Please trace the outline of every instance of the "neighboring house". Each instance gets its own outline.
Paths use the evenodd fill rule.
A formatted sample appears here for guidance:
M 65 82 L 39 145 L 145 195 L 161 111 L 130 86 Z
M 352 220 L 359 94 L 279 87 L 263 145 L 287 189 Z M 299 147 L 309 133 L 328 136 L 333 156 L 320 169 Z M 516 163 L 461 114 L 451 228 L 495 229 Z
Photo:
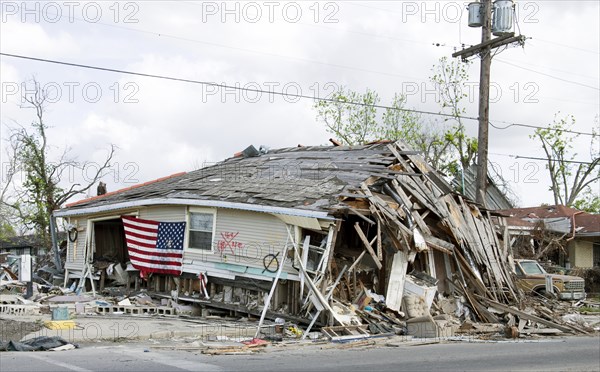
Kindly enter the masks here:
M 300 314 L 305 302 L 323 302 L 323 296 L 306 296 L 314 288 L 324 291 L 344 269 L 353 271 L 344 275 L 338 286 L 338 297 L 350 301 L 365 287 L 385 295 L 389 306 L 399 310 L 405 277 L 409 271 L 423 272 L 435 278 L 439 293 L 465 292 L 468 287 L 481 296 L 491 296 L 498 301 L 514 301 L 516 291 L 507 269 L 511 262 L 487 212 L 480 212 L 476 205 L 459 195 L 420 157 L 400 143 L 375 143 L 362 146 L 327 146 L 287 148 L 261 153 L 250 150 L 212 166 L 187 173 L 181 173 L 73 203 L 55 212 L 54 216 L 66 219 L 72 226 L 65 263 L 65 282 L 84 276 L 88 265 L 101 261 L 123 264 L 131 260 L 123 221 L 147 220 L 173 223 L 186 222 L 182 239 L 183 255 L 181 276 L 152 274 L 148 283 L 150 289 L 167 292 L 178 287 L 183 296 L 210 297 L 213 306 L 220 300 L 231 310 L 250 309 L 259 307 L 272 286 L 279 262 L 286 260 L 270 307 L 291 314 Z M 176 225 L 168 244 L 177 243 Z M 203 295 L 205 285 L 197 278 L 208 279 L 207 296 Z M 458 264 L 466 277 L 455 275 Z M 305 287 L 309 280 L 315 287 Z
M 562 266 L 588 268 L 600 266 L 600 215 L 589 213 L 561 205 L 553 206 L 508 209 L 499 211 L 505 218 L 511 237 L 512 249 L 530 249 L 535 258 L 542 258 L 547 253 L 554 262 Z
M 46 245 L 40 237 L 36 235 L 24 235 L 22 236 L 18 236 L 7 238 L 0 240 L 0 253 L 6 253 L 14 255 L 30 254 L 36 256 L 40 253 L 45 252 L 45 245 Z
M 0 240 L 0 280 L 18 278 L 19 262 L 19 256 L 27 254 L 36 257 L 45 250 L 43 241 L 39 236 L 31 234 L 33 235 L 16 236 Z

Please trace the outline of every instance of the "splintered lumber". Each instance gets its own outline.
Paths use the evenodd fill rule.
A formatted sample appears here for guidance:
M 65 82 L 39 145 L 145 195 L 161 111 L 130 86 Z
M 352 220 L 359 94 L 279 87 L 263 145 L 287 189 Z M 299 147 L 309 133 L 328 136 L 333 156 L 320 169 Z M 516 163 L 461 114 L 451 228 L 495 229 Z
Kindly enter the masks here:
M 354 325 L 350 326 L 344 326 L 324 327 L 320 330 L 332 341 L 343 341 L 356 339 L 369 338 L 370 334 L 365 330 L 365 326 L 359 326 Z
M 370 224 L 373 225 L 375 224 L 375 221 L 372 220 L 367 217 L 355 209 L 351 207 L 348 207 L 348 210 Z
M 359 236 L 365 247 L 374 260 L 376 265 L 377 265 L 378 269 L 381 269 L 382 267 L 381 261 L 378 258 L 372 247 L 370 245 L 368 240 L 364 234 L 364 233 L 360 227 L 360 226 L 357 221 L 354 226 Z
M 534 315 L 526 313 L 495 301 L 489 299 L 481 298 L 491 306 L 499 310 L 505 311 L 512 314 L 517 316 L 521 319 L 525 319 L 533 321 L 544 325 L 548 327 L 557 329 L 563 331 L 563 332 L 574 333 L 574 331 L 572 328 L 558 324 L 554 322 L 549 321 Z
M 348 273 L 352 272 L 352 271 L 360 262 L 364 256 L 366 252 L 367 251 L 363 251 L 356 259 L 354 262 L 347 271 L 348 271 Z
M 382 240 L 381 229 L 381 221 L 378 221 L 377 224 L 377 233 L 376 237 L 377 245 L 377 255 L 379 260 L 381 261 L 383 258 Z
M 332 309 L 328 302 L 310 277 L 307 273 L 305 268 L 301 261 L 298 253 L 296 249 L 294 249 L 294 253 L 295 257 L 299 262 L 301 272 L 305 275 L 305 279 L 316 298 L 316 299 L 326 310 L 330 312 L 335 320 L 340 324 L 343 324 L 343 322 Z M 316 302 L 314 306 L 317 306 Z
M 427 244 L 429 246 L 440 251 L 449 255 L 452 255 L 455 248 L 455 246 L 451 243 L 450 243 L 431 235 L 425 235 L 424 237 Z
M 335 281 L 327 293 L 325 297 L 325 300 L 329 301 L 336 287 L 339 283 L 341 279 L 344 275 L 347 269 L 347 266 L 344 266 L 344 267 L 339 273 Z M 321 313 L 321 310 L 317 310 L 316 315 L 315 313 L 311 322 L 304 333 L 302 337 L 303 340 L 307 337 L 310 331 L 314 325 Z M 364 255 L 364 250 L 363 253 Z

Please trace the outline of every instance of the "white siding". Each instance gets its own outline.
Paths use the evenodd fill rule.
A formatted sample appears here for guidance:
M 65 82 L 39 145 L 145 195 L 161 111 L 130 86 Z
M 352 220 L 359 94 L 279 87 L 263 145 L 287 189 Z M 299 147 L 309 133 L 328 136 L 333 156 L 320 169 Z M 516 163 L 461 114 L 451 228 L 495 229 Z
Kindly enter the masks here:
M 194 266 L 202 267 L 202 262 L 212 262 L 248 266 L 263 269 L 263 259 L 266 255 L 279 253 L 278 259 L 281 263 L 281 252 L 288 238 L 288 234 L 285 223 L 271 214 L 228 209 L 218 209 L 216 216 L 216 226 L 212 252 L 189 249 L 186 249 L 185 258 L 186 266 L 193 270 Z
M 153 220 L 161 222 L 182 222 L 186 220 L 186 206 L 156 206 L 154 207 L 142 208 L 139 212 L 139 218 Z
M 87 230 L 87 218 L 80 218 L 76 220 L 73 219 L 69 222 L 77 226 L 78 234 L 76 242 L 71 242 L 68 239 L 67 258 L 66 256 L 65 268 L 71 270 L 83 270 L 84 264 Z
M 184 272 L 198 273 L 208 270 L 220 276 L 232 278 L 236 275 L 242 275 L 270 280 L 273 274 L 261 272 L 264 268 L 263 260 L 266 255 L 271 254 L 277 255 L 277 262 L 281 262 L 281 252 L 288 239 L 288 234 L 285 222 L 271 214 L 230 209 L 217 209 L 215 216 L 215 232 L 213 236 L 213 251 L 194 250 L 186 247 L 184 253 Z M 138 217 L 163 222 L 176 222 L 187 221 L 188 208 L 184 206 L 170 206 L 166 205 L 138 209 Z M 65 267 L 71 270 L 83 270 L 87 220 L 97 216 L 91 215 L 77 219 L 79 231 L 77 245 L 77 250 L 73 250 L 75 244 L 70 243 Z M 287 259 L 284 271 L 297 278 L 297 270 L 293 269 L 291 260 Z M 251 271 L 245 271 L 244 267 L 255 268 Z M 292 228 L 291 232 L 293 237 L 296 229 Z M 293 250 L 290 244 L 290 252 Z

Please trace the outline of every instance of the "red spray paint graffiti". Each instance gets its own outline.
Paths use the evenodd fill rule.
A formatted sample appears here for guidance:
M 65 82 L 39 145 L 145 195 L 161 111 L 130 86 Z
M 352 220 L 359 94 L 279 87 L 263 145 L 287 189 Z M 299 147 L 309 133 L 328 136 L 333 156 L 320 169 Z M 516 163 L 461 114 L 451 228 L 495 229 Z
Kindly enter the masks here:
M 217 248 L 222 254 L 228 247 L 232 254 L 236 254 L 235 253 L 234 249 L 244 249 L 244 243 L 235 240 L 239 233 L 240 232 L 221 232 L 220 234 L 222 239 L 217 241 Z

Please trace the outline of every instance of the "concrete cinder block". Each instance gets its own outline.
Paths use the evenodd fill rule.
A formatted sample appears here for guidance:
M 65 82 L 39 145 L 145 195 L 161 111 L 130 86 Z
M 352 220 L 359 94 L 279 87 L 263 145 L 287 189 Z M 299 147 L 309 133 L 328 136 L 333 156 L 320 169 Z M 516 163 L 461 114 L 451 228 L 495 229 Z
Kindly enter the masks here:
M 18 305 L 23 304 L 23 299 L 21 296 L 17 295 L 6 294 L 2 294 L 1 296 L 0 294 L 0 304 L 9 304 Z
M 160 315 L 175 315 L 175 312 L 173 308 L 169 307 L 162 307 L 162 306 L 157 308 L 157 313 Z
M 0 305 L 0 314 L 13 315 L 20 316 L 33 315 L 37 315 L 41 314 L 40 308 L 36 305 L 21 305 L 9 304 Z

